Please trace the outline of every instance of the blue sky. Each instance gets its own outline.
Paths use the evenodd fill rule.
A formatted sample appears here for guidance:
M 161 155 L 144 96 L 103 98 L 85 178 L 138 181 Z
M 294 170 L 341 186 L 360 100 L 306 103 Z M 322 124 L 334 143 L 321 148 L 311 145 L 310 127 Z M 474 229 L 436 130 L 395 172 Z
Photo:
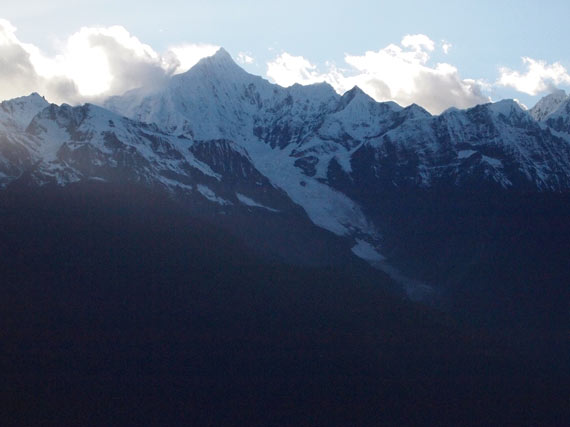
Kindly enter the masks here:
M 185 46 L 183 65 L 188 65 L 196 55 L 210 53 L 206 50 L 189 51 L 195 45 L 223 46 L 249 71 L 285 85 L 295 81 L 305 84 L 324 79 L 341 92 L 356 83 L 378 100 L 391 98 L 402 104 L 416 102 L 435 112 L 452 105 L 464 107 L 485 99 L 517 98 L 530 107 L 553 87 L 570 88 L 570 58 L 567 33 L 570 2 L 550 1 L 547 8 L 535 1 L 517 0 L 465 2 L 455 1 L 307 1 L 291 0 L 287 2 L 213 0 L 208 2 L 184 1 L 116 1 L 52 0 L 48 2 L 23 0 L 2 5 L 0 15 L 11 27 L 10 37 L 26 49 L 36 49 L 32 68 L 40 72 L 40 81 L 55 101 L 79 102 L 90 97 L 113 94 L 129 87 L 118 66 L 110 67 L 115 74 L 91 88 L 82 82 L 83 92 L 69 88 L 78 84 L 73 75 L 61 76 L 61 69 L 70 53 L 69 39 L 83 27 L 101 29 L 117 26 L 123 27 L 126 33 L 151 49 L 160 61 L 180 47 Z M 3 91 L 0 83 L 0 99 L 31 86 L 19 81 Z M 401 82 L 385 70 L 388 66 L 404 77 Z M 68 91 L 55 90 L 53 82 L 45 83 L 46 75 Z M 47 59 L 52 61 L 49 73 L 39 68 Z M 118 55 L 98 52 L 110 61 Z M 128 84 L 148 83 L 145 76 Z M 428 84 L 435 88 L 429 92 L 422 88 Z M 84 37 L 93 37 L 93 32 L 84 32 Z M 58 57 L 58 72 L 52 63 Z

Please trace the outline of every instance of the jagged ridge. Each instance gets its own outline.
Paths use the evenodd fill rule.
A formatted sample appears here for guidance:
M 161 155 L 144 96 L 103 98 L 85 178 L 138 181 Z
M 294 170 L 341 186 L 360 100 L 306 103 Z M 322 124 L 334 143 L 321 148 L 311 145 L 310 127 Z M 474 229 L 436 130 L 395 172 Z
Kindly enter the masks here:
M 90 105 L 80 107 L 50 106 L 37 94 L 2 104 L 0 120 L 5 142 L 0 165 L 4 185 L 29 171 L 35 183 L 57 182 L 61 185 L 86 179 L 129 180 L 197 196 L 223 206 L 238 205 L 247 199 L 276 210 L 279 197 L 256 196 L 255 186 L 283 190 L 294 203 L 301 205 L 315 224 L 339 235 L 363 238 L 378 249 L 380 234 L 351 195 L 370 185 L 385 188 L 426 188 L 444 185 L 523 189 L 527 191 L 567 191 L 570 187 L 570 137 L 567 124 L 570 113 L 562 91 L 546 97 L 530 113 L 522 110 L 516 102 L 508 100 L 464 110 L 451 109 L 438 116 L 433 116 L 416 104 L 403 108 L 392 102 L 377 103 L 357 87 L 340 96 L 327 83 L 283 88 L 242 70 L 225 50 L 220 49 L 213 57 L 203 59 L 186 73 L 174 76 L 165 87 L 134 90 L 105 102 L 108 110 Z M 231 192 L 228 177 L 237 171 L 244 184 L 236 191 L 234 175 Z M 26 122 L 35 115 L 25 130 Z

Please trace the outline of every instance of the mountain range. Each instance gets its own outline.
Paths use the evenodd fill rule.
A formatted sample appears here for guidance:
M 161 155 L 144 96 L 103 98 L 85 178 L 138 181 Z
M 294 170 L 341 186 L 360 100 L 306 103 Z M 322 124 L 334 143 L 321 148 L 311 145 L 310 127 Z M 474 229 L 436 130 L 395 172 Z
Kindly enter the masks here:
M 435 117 L 415 104 L 403 108 L 392 102 L 377 103 L 357 87 L 340 96 L 327 83 L 283 88 L 242 70 L 222 47 L 214 56 L 202 60 L 186 73 L 174 76 L 164 87 L 141 88 L 107 100 L 102 107 L 89 104 L 77 107 L 52 105 L 36 94 L 2 103 L 0 121 L 2 136 L 0 164 L 0 182 L 3 188 L 23 179 L 40 186 L 50 184 L 62 186 L 85 181 L 130 182 L 165 191 L 195 207 L 206 205 L 221 213 L 238 210 L 269 216 L 282 216 L 289 212 L 308 217 L 313 224 L 345 239 L 355 254 L 378 265 L 394 257 L 393 267 L 399 262 L 415 263 L 413 257 L 398 261 L 390 251 L 386 235 L 394 232 L 382 217 L 397 204 L 387 199 L 413 191 L 429 192 L 440 191 L 494 194 L 567 194 L 570 186 L 570 100 L 562 90 L 543 98 L 534 108 L 526 112 L 514 101 L 506 100 L 462 110 L 450 109 Z
M 53 105 L 37 94 L 0 103 L 0 211 L 3 216 L 2 272 L 17 287 L 46 275 L 48 282 L 110 283 L 124 280 L 111 272 L 101 274 L 97 266 L 111 265 L 138 283 L 156 275 L 162 280 L 192 280 L 187 271 L 208 276 L 207 285 L 214 286 L 217 267 L 247 281 L 236 271 L 261 265 L 306 269 L 295 281 L 326 291 L 321 272 L 346 284 L 355 278 L 377 283 L 379 290 L 365 292 L 386 292 L 396 308 L 405 296 L 475 326 L 561 332 L 567 327 L 569 303 L 570 205 L 570 97 L 560 90 L 547 96 L 528 111 L 510 99 L 462 110 L 451 108 L 437 116 L 414 104 L 404 108 L 392 102 L 377 102 L 356 86 L 341 96 L 325 83 L 284 88 L 243 71 L 222 48 L 214 56 L 203 59 L 185 73 L 173 76 L 163 86 L 139 88 L 107 100 L 101 105 Z M 284 271 L 261 272 L 255 267 L 248 277 L 253 281 L 274 279 L 285 286 Z M 297 287 L 298 298 L 325 298 Z M 139 250 L 157 243 L 155 257 Z M 61 277 L 54 273 L 51 262 L 60 267 Z M 125 255 L 125 267 L 116 262 Z M 232 293 L 234 303 L 243 298 Z M 198 292 L 210 293 L 205 285 Z M 74 230 L 87 236 L 85 242 Z M 355 306 L 348 297 L 347 308 Z

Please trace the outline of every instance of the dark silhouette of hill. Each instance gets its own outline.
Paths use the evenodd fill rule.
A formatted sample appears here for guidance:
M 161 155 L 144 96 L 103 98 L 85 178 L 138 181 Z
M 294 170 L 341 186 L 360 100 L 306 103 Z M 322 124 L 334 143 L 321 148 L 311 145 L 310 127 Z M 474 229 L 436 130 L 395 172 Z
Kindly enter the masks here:
M 336 255 L 333 263 L 310 266 L 281 263 L 261 256 L 223 228 L 198 218 L 163 196 L 128 188 L 83 184 L 62 188 L 23 188 L 2 193 L 0 201 L 1 350 L 0 354 L 2 425 L 278 425 L 479 424 L 491 423 L 556 425 L 563 419 L 567 401 L 566 348 L 561 337 L 529 333 L 523 337 L 509 335 L 509 331 L 467 326 L 433 309 L 404 300 L 385 275 L 348 256 Z

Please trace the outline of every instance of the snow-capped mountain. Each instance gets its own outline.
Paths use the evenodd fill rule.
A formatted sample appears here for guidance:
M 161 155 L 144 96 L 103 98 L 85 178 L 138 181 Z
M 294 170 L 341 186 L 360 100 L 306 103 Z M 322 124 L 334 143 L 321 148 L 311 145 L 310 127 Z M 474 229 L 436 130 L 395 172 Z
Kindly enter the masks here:
M 297 225 L 304 214 L 313 224 L 343 238 L 356 255 L 374 264 L 396 255 L 407 242 L 399 242 L 392 220 L 394 215 L 412 215 L 422 224 L 421 211 L 391 210 L 407 192 L 434 200 L 454 191 L 469 197 L 476 194 L 567 193 L 570 189 L 570 101 L 562 91 L 542 99 L 530 112 L 522 110 L 515 101 L 508 100 L 478 106 L 465 110 L 450 109 L 435 117 L 416 104 L 404 108 L 392 102 L 377 103 L 356 86 L 341 96 L 327 83 L 283 88 L 241 69 L 222 48 L 214 56 L 203 59 L 186 73 L 174 76 L 162 87 L 137 89 L 108 100 L 103 107 L 88 104 L 78 107 L 49 105 L 37 94 L 0 104 L 0 182 L 3 187 L 24 180 L 33 185 L 65 185 L 84 182 L 131 183 L 167 193 L 192 206 L 209 206 L 209 212 L 240 216 L 294 218 Z M 399 256 L 402 264 L 412 254 Z
M 529 114 L 512 101 L 503 101 L 462 111 L 453 109 L 435 117 L 415 104 L 404 109 L 393 103 L 377 103 L 356 87 L 341 97 L 326 83 L 306 86 L 294 85 L 285 89 L 247 73 L 237 66 L 226 51 L 222 49 L 215 55 L 201 61 L 187 73 L 174 77 L 168 86 L 150 94 L 146 89 L 136 90 L 108 101 L 106 105 L 112 110 L 138 120 L 160 124 L 171 133 L 201 140 L 220 138 L 232 140 L 247 150 L 256 166 L 278 186 L 285 189 L 295 201 L 304 206 L 297 188 L 301 180 L 316 185 L 328 182 L 331 167 L 338 165 L 351 179 L 353 162 L 364 153 L 374 153 L 376 163 L 387 159 L 388 165 L 371 164 L 378 175 L 397 174 L 389 177 L 396 186 L 406 182 L 421 186 L 429 186 L 441 180 L 466 181 L 482 179 L 506 187 L 521 185 L 542 190 L 561 190 L 569 187 L 570 158 L 567 144 L 538 125 L 533 118 L 551 116 L 559 125 L 556 130 L 563 130 L 563 124 L 555 113 L 556 108 L 563 108 L 564 92 L 557 92 L 543 99 Z M 275 161 L 278 157 L 279 174 L 271 175 L 276 169 Z
M 529 113 L 510 100 L 432 115 L 420 106 L 376 102 L 356 86 L 341 96 L 326 84 L 283 88 L 246 73 L 222 50 L 160 87 L 137 89 L 102 105 L 53 105 L 37 94 L 0 103 L 0 315 L 2 322 L 3 421 L 17 425 L 56 420 L 61 424 L 109 424 L 108 419 L 144 424 L 282 424 L 365 425 L 385 414 L 388 424 L 425 424 L 425 414 L 449 415 L 450 424 L 462 424 L 464 419 L 525 420 L 537 425 L 557 425 L 567 411 L 570 284 L 570 100 L 549 96 Z
M 36 93 L 32 93 L 31 95 L 13 99 L 8 101 L 3 101 L 0 105 L 0 129 L 3 131 L 24 131 L 34 116 L 49 105 L 45 98 Z
M 563 90 L 555 90 L 550 94 L 544 97 L 533 107 L 528 111 L 536 120 L 541 121 L 547 119 L 549 115 L 555 112 L 559 108 L 562 103 L 568 99 L 567 93 Z
M 87 104 L 81 107 L 59 106 L 52 105 L 44 110 L 34 118 L 26 131 L 43 142 L 37 149 L 37 155 L 40 160 L 38 179 L 52 175 L 60 184 L 85 179 L 115 180 L 126 179 L 137 182 L 162 183 L 167 187 L 171 185 L 184 186 L 192 174 L 198 172 L 216 178 L 216 174 L 206 165 L 196 160 L 180 140 L 163 133 L 156 126 L 137 123 L 94 105 Z
M 146 88 L 132 91 L 123 96 L 110 99 L 105 105 L 114 111 L 137 120 L 157 124 L 172 134 L 198 140 L 224 139 L 232 141 L 247 152 L 256 168 L 276 186 L 286 191 L 293 201 L 303 207 L 315 224 L 341 235 L 379 235 L 356 204 L 332 184 L 342 175 L 346 183 L 368 181 L 372 173 L 375 183 L 381 178 L 386 185 L 416 185 L 425 187 L 450 181 L 456 184 L 482 181 L 496 184 L 504 188 L 522 186 L 539 190 L 561 190 L 569 187 L 570 156 L 568 145 L 542 128 L 514 102 L 508 101 L 476 107 L 466 111 L 452 110 L 435 117 L 415 104 L 404 109 L 393 103 L 377 103 L 356 87 L 340 97 L 327 83 L 284 88 L 247 73 L 236 64 L 225 50 L 221 49 L 212 57 L 203 59 L 188 72 L 174 77 L 166 87 L 150 91 Z
M 253 166 L 247 153 L 233 142 L 224 140 L 217 140 L 197 142 L 165 133 L 155 125 L 134 121 L 97 106 L 89 104 L 78 107 L 52 105 L 46 107 L 31 120 L 21 136 L 23 144 L 19 169 L 15 169 L 12 179 L 26 175 L 28 180 L 39 185 L 54 183 L 61 186 L 86 180 L 105 182 L 128 182 L 141 184 L 154 189 L 161 189 L 184 198 L 198 198 L 222 206 L 240 205 L 264 209 L 269 212 L 277 212 L 292 205 L 282 191 L 272 186 L 267 179 Z
M 570 187 L 569 175 L 570 165 L 570 145 L 543 128 L 513 101 L 506 100 L 493 104 L 482 105 L 463 111 L 451 110 L 439 116 L 405 120 L 398 126 L 374 138 L 370 138 L 355 151 L 351 159 L 353 165 L 352 172 L 347 178 L 357 180 L 361 185 L 364 181 L 375 182 L 379 185 L 408 187 L 415 186 L 426 187 L 451 184 L 468 186 L 495 185 L 505 188 L 525 188 L 537 190 L 564 190 Z
M 570 96 L 568 96 L 564 90 L 557 90 L 542 98 L 530 111 L 531 115 L 537 120 L 541 122 L 557 135 L 565 139 L 570 143 Z
M 256 253 L 260 252 L 266 257 L 311 264 L 334 258 L 343 251 L 350 253 L 349 248 L 317 253 L 309 240 L 313 238 L 318 246 L 329 240 L 309 220 L 303 210 L 291 200 L 283 190 L 275 186 L 254 165 L 247 151 L 232 141 L 222 139 L 198 141 L 184 137 L 168 134 L 155 125 L 132 120 L 103 108 L 89 104 L 76 107 L 45 104 L 45 108 L 35 115 L 23 130 L 10 133 L 0 133 L 2 140 L 0 155 L 3 187 L 64 187 L 84 184 L 99 185 L 137 186 L 155 193 L 162 193 L 180 202 L 180 208 L 192 215 L 211 221 L 246 240 Z M 265 229 L 274 229 L 270 240 L 266 236 Z M 301 233 L 298 237 L 287 228 L 293 227 Z M 33 102 L 28 104 L 30 110 L 35 108 Z M 9 113 L 6 120 L 12 122 Z
M 38 94 L 34 93 L 29 96 L 21 97 L 0 103 L 0 188 L 19 176 L 25 171 L 31 168 L 35 160 L 33 153 L 38 142 L 34 137 L 26 134 L 25 129 L 34 116 L 49 105 L 47 101 Z
M 556 110 L 546 117 L 545 121 L 548 127 L 556 132 L 560 132 L 560 136 L 564 138 L 570 142 L 570 96 L 565 101 L 564 100 Z
M 340 150 L 345 153 L 349 147 L 345 144 L 339 145 L 334 141 L 310 139 L 327 115 L 336 111 L 341 98 L 329 84 L 319 84 L 306 87 L 298 85 L 286 88 L 271 84 L 259 77 L 248 74 L 236 64 L 225 50 L 221 49 L 212 57 L 203 59 L 187 73 L 174 76 L 168 86 L 150 93 L 145 89 L 131 91 L 124 96 L 110 99 L 105 106 L 116 112 L 144 122 L 159 123 L 168 133 L 198 141 L 224 139 L 232 141 L 241 147 L 253 161 L 254 166 L 276 186 L 285 190 L 292 200 L 303 207 L 314 223 L 339 235 L 350 235 L 352 230 L 372 236 L 377 233 L 355 203 L 318 179 L 326 177 L 326 162 Z M 316 159 L 315 152 L 321 157 L 318 175 L 311 177 L 304 173 L 303 166 Z
M 16 177 L 33 164 L 38 182 L 50 178 L 62 184 L 83 179 L 128 179 L 198 192 L 208 199 L 223 204 L 235 203 L 236 197 L 225 199 L 203 185 L 195 186 L 197 173 L 216 181 L 237 168 L 256 172 L 256 178 L 284 191 L 296 203 L 303 207 L 314 223 L 339 235 L 365 235 L 376 238 L 378 234 L 359 206 L 345 195 L 352 192 L 346 187 L 371 185 L 428 187 L 440 184 L 466 185 L 488 183 L 504 187 L 559 191 L 570 188 L 570 149 L 558 134 L 565 131 L 569 101 L 562 90 L 543 98 L 529 114 L 511 100 L 462 110 L 451 109 L 438 116 L 433 116 L 419 106 L 401 107 L 391 102 L 377 103 L 357 87 L 340 96 L 327 83 L 283 88 L 242 70 L 222 48 L 213 56 L 202 60 L 186 73 L 174 76 L 165 87 L 138 89 L 108 100 L 104 105 L 113 112 L 91 105 L 81 107 L 51 106 L 37 94 L 2 103 L 0 121 L 6 141 L 3 148 L 4 181 Z M 538 124 L 533 118 L 546 121 L 556 132 Z

